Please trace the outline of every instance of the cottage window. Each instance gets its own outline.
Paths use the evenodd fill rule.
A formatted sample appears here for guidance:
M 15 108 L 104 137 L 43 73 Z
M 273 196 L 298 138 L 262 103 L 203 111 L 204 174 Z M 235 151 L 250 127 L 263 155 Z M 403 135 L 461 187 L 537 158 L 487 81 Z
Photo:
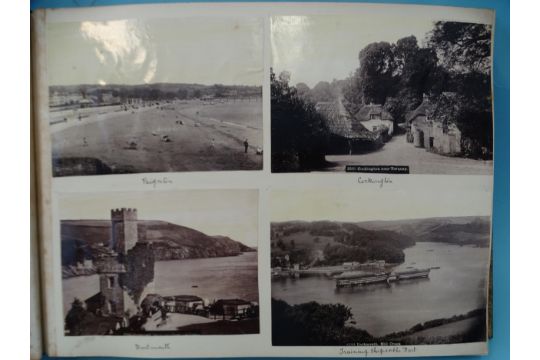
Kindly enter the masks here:
M 115 284 L 115 278 L 113 277 L 109 277 L 108 280 L 108 288 L 113 288 Z

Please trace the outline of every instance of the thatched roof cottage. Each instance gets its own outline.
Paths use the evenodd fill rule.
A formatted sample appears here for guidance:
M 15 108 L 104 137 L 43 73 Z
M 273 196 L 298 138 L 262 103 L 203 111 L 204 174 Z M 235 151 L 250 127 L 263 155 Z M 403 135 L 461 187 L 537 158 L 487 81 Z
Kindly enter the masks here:
M 408 114 L 406 118 L 408 130 L 407 137 L 407 141 L 412 143 L 417 147 L 427 149 L 425 150 L 447 155 L 457 155 L 461 153 L 461 132 L 455 123 L 438 120 L 432 116 L 436 105 L 431 103 L 425 94 L 422 103 L 414 110 Z M 453 93 L 445 93 L 440 96 L 453 96 Z

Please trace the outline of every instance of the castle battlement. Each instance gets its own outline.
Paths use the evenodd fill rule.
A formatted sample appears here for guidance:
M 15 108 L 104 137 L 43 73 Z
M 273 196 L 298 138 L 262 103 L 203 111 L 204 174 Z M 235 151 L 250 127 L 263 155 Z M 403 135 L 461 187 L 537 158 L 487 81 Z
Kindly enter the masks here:
M 119 209 L 111 209 L 111 220 L 114 221 L 124 221 L 128 220 L 133 221 L 137 221 L 137 209 L 133 208 L 123 208 Z
M 133 208 L 123 208 L 119 209 L 111 209 L 111 221 L 112 225 L 111 232 L 111 239 L 110 248 L 120 254 L 124 255 L 138 242 L 138 232 L 137 209 Z

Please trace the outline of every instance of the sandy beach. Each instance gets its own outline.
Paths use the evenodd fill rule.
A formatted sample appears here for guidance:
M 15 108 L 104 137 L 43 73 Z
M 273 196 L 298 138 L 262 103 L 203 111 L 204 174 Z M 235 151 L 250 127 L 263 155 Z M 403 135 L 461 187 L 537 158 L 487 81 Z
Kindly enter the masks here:
M 54 159 L 77 157 L 98 159 L 112 169 L 112 173 L 126 173 L 227 170 L 262 170 L 262 156 L 256 152 L 258 148 L 262 149 L 262 104 L 260 99 L 243 99 L 234 101 L 203 101 L 199 100 L 162 102 L 146 106 L 131 106 L 125 107 L 120 105 L 51 112 L 52 154 Z M 243 143 L 246 138 L 249 144 L 246 154 Z

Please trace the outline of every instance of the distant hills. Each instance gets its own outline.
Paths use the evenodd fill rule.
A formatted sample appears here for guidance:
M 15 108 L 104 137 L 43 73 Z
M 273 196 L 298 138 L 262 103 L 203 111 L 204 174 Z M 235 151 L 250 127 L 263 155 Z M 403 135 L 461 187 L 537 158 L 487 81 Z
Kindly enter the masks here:
M 209 97 L 228 98 L 258 97 L 262 96 L 262 86 L 236 85 L 224 85 L 220 84 L 208 85 L 189 83 L 156 83 L 152 84 L 141 84 L 133 85 L 111 84 L 104 85 L 92 84 L 68 85 L 57 85 L 49 87 L 49 92 L 51 96 L 55 95 L 65 95 L 80 96 L 84 98 L 99 99 L 103 99 L 104 95 L 109 94 L 121 101 L 130 98 L 137 98 L 146 100 L 187 99 Z
M 387 221 L 379 221 L 359 222 L 358 225 L 366 229 L 377 230 L 386 230 L 393 231 L 410 236 L 416 241 L 444 242 L 462 245 L 475 245 L 484 247 L 489 246 L 491 233 L 490 230 L 491 224 L 489 216 L 470 216 L 468 217 L 445 217 Z
M 441 242 L 459 245 L 472 245 L 480 247 L 490 246 L 490 217 L 445 217 L 407 220 L 386 221 L 352 222 L 326 221 L 297 221 L 273 222 L 271 228 L 271 240 L 272 266 L 282 266 L 282 259 L 287 255 L 291 262 L 303 265 L 334 265 L 349 261 L 384 260 L 389 263 L 400 263 L 404 261 L 404 249 L 413 245 L 417 242 Z
M 152 242 L 156 260 L 165 260 L 235 256 L 243 252 L 256 251 L 256 250 L 225 236 L 211 236 L 190 228 L 163 221 L 139 220 L 138 224 L 139 242 Z M 108 220 L 62 220 L 61 225 L 62 266 L 73 265 L 85 259 L 94 259 L 109 243 L 112 223 Z
M 284 222 L 272 223 L 271 230 L 271 250 L 274 261 L 272 266 L 281 266 L 278 259 L 288 256 L 291 262 L 303 265 L 336 265 L 350 261 L 357 261 L 364 262 L 371 259 L 384 260 L 390 263 L 400 263 L 404 261 L 403 249 L 415 245 L 414 239 L 407 235 L 388 230 L 374 230 L 366 229 L 352 222 L 323 221 L 306 222 L 302 221 L 288 221 Z

